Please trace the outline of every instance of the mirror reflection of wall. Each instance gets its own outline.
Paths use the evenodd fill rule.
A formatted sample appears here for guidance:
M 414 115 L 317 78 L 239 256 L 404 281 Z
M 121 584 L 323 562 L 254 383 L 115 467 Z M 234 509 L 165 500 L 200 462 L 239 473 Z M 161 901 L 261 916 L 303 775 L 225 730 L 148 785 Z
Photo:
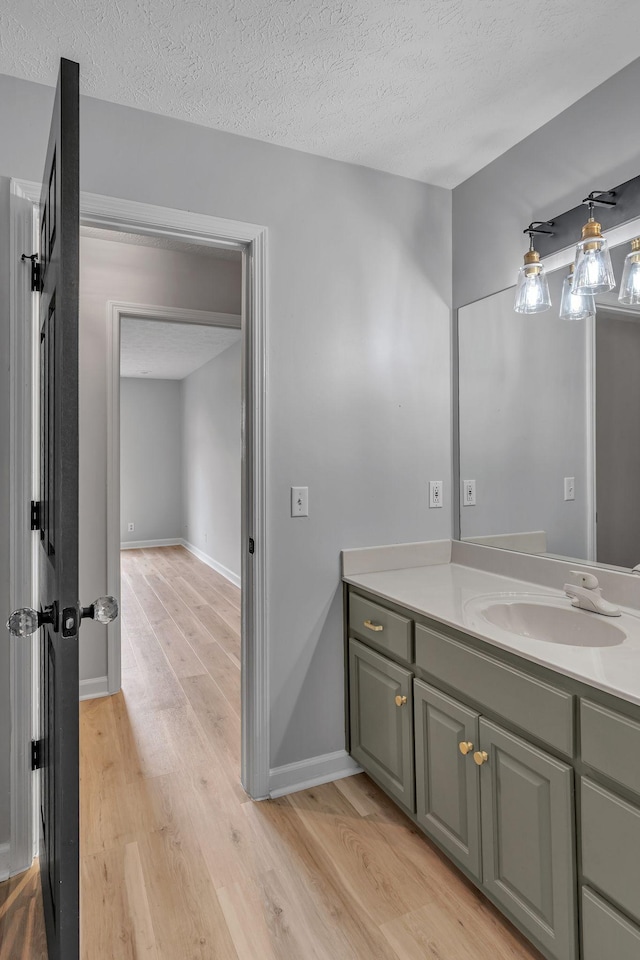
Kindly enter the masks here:
M 559 269 L 548 276 L 553 307 L 543 314 L 521 315 L 513 310 L 513 287 L 458 310 L 459 362 L 460 538 L 525 552 L 544 553 L 632 568 L 640 559 L 640 307 L 622 306 L 617 300 L 618 288 L 597 298 L 597 320 L 565 321 L 558 317 L 562 282 L 569 268 Z M 614 270 L 619 285 L 628 243 L 612 250 Z M 464 495 L 472 479 L 476 484 Z

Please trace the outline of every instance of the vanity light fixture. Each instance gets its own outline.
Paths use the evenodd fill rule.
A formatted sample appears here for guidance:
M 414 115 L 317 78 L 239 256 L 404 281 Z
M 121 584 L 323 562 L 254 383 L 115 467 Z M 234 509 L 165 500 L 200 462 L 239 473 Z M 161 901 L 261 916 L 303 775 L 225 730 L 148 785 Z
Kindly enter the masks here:
M 540 227 L 553 226 L 552 222 L 545 222 L 533 221 L 523 232 L 529 235 L 530 242 L 529 249 L 524 256 L 524 262 L 519 270 L 515 298 L 514 308 L 516 312 L 526 314 L 534 314 L 548 310 L 551 305 L 551 300 L 545 270 L 540 261 L 540 254 L 535 250 L 534 241 L 534 235 L 539 234 L 553 235 L 551 231 Z
M 611 207 L 616 205 L 616 200 L 603 198 L 613 196 L 612 191 L 593 191 L 583 202 L 589 206 L 589 219 L 582 229 L 582 237 L 576 246 L 575 267 L 573 281 L 573 293 L 579 295 L 593 295 L 606 292 L 615 287 L 615 279 L 607 240 L 602 237 L 601 224 L 595 220 L 593 210 L 595 205 Z
M 569 271 L 563 282 L 559 315 L 560 319 L 569 320 L 585 320 L 596 315 L 596 311 L 595 298 L 593 294 L 576 294 L 573 290 L 573 284 L 574 264 L 571 264 Z
M 626 255 L 618 300 L 622 303 L 631 305 L 640 304 L 640 236 L 631 241 L 631 252 Z

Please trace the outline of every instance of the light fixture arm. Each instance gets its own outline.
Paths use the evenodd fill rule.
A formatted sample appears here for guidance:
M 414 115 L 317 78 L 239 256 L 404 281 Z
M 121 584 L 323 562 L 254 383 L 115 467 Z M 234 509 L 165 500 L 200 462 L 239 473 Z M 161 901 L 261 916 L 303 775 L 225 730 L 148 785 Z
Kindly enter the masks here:
M 604 191 L 596 190 L 591 192 L 582 202 L 584 204 L 588 204 L 590 212 L 590 218 L 593 219 L 593 207 L 596 206 L 613 207 L 617 205 L 617 201 L 612 199 L 604 199 L 604 197 L 613 197 L 616 195 L 614 190 L 610 190 Z
M 532 221 L 527 228 L 522 231 L 529 235 L 531 241 L 533 241 L 533 236 L 538 235 L 543 235 L 554 236 L 553 231 L 546 229 L 541 229 L 544 227 L 550 227 L 554 225 L 554 221 Z

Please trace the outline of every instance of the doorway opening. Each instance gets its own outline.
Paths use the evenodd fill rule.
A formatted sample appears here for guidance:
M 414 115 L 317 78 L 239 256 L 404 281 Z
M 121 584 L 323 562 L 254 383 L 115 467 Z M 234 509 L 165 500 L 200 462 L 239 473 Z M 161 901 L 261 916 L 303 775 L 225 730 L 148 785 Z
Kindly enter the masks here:
M 214 247 L 240 258 L 240 340 L 242 395 L 240 578 L 242 582 L 240 659 L 241 665 L 241 779 L 245 792 L 255 800 L 269 795 L 268 698 L 266 601 L 266 322 L 266 229 L 257 225 L 83 193 L 80 208 L 81 227 L 113 231 L 145 237 L 152 245 L 186 242 L 203 251 Z M 31 645 L 23 645 L 12 660 L 12 730 L 11 759 L 12 827 L 10 874 L 16 874 L 29 867 L 35 847 L 35 819 L 30 813 L 37 804 L 32 792 L 31 741 L 36 726 L 32 710 L 37 691 L 32 687 L 34 657 Z M 113 335 L 113 325 L 105 314 L 102 324 L 102 338 L 87 338 L 80 368 L 93 369 L 105 395 L 100 409 L 93 419 L 102 456 L 88 466 L 98 471 L 111 504 L 113 490 L 119 491 L 119 459 L 108 445 L 118 439 L 112 427 L 119 416 L 119 343 Z M 31 367 L 35 336 L 28 321 L 33 304 L 16 256 L 12 279 L 13 369 L 22 373 L 12 389 L 13 436 L 19 437 L 24 425 L 38 416 L 33 394 L 37 378 Z M 13 180 L 11 189 L 12 243 L 15 252 L 31 248 L 38 234 L 37 211 L 40 184 Z M 13 606 L 22 605 L 33 590 L 30 535 L 20 527 L 11 538 L 12 569 L 21 572 L 12 584 Z M 12 457 L 15 478 L 11 490 L 11 515 L 23 519 L 25 491 L 32 490 L 32 478 L 37 472 L 37 453 L 27 445 Z M 103 682 L 100 690 L 88 683 L 80 686 L 81 697 L 112 692 L 108 684 L 119 684 L 119 639 L 112 632 L 105 650 L 101 671 L 80 678 Z M 104 500 L 96 504 L 84 504 L 84 512 L 105 518 Z M 109 576 L 96 592 L 117 594 L 117 583 Z M 165 317 L 164 322 L 202 321 L 202 310 L 195 318 L 188 307 L 181 321 Z M 119 558 L 120 548 L 119 523 L 108 526 Z M 92 416 L 81 390 L 81 416 Z M 147 321 L 163 322 L 145 303 L 148 310 Z M 205 564 L 210 585 L 217 572 Z M 188 562 L 202 560 L 185 549 Z M 168 301 L 159 294 L 150 302 L 163 304 Z M 109 306 L 112 313 L 123 305 L 116 301 Z M 106 555 L 105 531 L 99 542 Z M 234 313 L 232 327 L 238 325 L 238 313 Z
M 240 751 L 242 440 L 242 251 L 84 226 L 81 230 L 80 310 L 86 339 L 93 327 L 106 322 L 112 341 L 111 392 L 113 413 L 108 426 L 107 476 L 120 476 L 109 488 L 107 506 L 107 564 L 110 593 L 121 599 L 121 617 L 109 627 L 106 679 L 101 677 L 105 640 L 103 631 L 89 631 L 83 638 L 85 679 L 81 681 L 82 700 L 109 693 L 121 697 L 119 724 L 128 723 L 133 744 L 146 723 L 170 755 L 174 731 L 164 729 L 162 711 L 179 708 L 182 723 L 199 725 L 198 709 L 217 702 L 219 734 L 225 737 L 237 780 L 240 776 Z M 99 588 L 90 581 L 98 531 L 90 528 L 85 523 L 79 553 L 88 561 L 81 575 L 81 592 L 90 594 Z M 99 457 L 99 439 L 85 429 L 81 469 Z M 148 775 L 149 757 L 140 749 L 143 774 Z M 169 306 L 149 304 L 154 296 Z

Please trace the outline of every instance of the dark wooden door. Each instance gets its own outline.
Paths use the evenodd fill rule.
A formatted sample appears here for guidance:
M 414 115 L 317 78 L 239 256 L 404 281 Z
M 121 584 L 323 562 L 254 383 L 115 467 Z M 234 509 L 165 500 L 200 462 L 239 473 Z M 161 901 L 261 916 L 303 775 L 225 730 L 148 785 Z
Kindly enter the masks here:
M 39 602 L 44 621 L 40 630 L 40 721 L 41 725 L 40 860 L 43 900 L 50 960 L 76 960 L 79 956 L 79 825 L 78 624 L 78 329 L 79 231 L 79 69 L 76 63 L 62 59 L 60 67 L 44 173 L 40 209 L 40 457 Z

